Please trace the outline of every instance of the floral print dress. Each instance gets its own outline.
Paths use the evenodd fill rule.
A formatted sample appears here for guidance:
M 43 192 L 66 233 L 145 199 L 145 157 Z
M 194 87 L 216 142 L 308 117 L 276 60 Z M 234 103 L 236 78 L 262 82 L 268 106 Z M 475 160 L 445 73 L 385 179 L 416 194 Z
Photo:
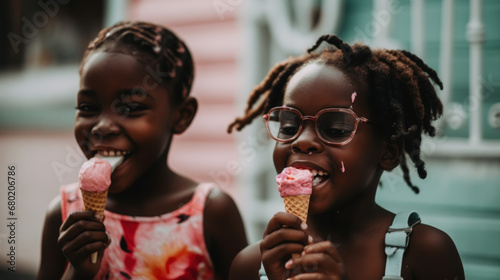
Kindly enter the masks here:
M 191 200 L 186 204 L 172 212 L 152 217 L 139 217 L 129 216 L 113 213 L 105 210 L 105 216 L 104 223 L 106 227 L 106 231 L 112 241 L 105 251 L 99 272 L 94 279 L 136 279 L 141 280 L 174 279 L 197 279 L 201 280 L 212 279 L 214 275 L 213 265 L 206 247 L 203 232 L 203 213 L 206 197 L 215 186 L 208 183 L 203 183 L 198 186 Z M 72 211 L 83 210 L 83 203 L 78 185 L 75 183 L 61 187 L 62 217 L 64 221 Z

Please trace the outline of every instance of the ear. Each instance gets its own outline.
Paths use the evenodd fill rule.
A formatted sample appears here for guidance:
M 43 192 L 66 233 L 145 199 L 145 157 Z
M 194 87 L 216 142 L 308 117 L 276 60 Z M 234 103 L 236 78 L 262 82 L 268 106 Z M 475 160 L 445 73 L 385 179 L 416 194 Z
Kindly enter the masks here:
M 381 154 L 380 161 L 380 166 L 381 166 L 383 170 L 390 171 L 392 170 L 399 165 L 400 161 L 400 157 L 403 150 L 402 143 L 398 142 L 395 142 L 389 143 L 385 141 L 383 143 L 383 150 Z
M 173 126 L 173 134 L 180 134 L 184 132 L 189 126 L 194 118 L 195 114 L 196 114 L 198 105 L 197 100 L 193 97 L 189 97 L 179 105 L 177 119 Z

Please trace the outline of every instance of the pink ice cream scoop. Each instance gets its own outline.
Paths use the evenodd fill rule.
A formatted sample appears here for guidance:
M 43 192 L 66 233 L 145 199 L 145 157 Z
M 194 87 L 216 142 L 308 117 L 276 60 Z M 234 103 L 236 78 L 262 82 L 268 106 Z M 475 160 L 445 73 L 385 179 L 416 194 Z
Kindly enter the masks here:
M 111 178 L 112 168 L 109 162 L 100 158 L 94 157 L 89 160 L 83 164 L 80 170 L 79 175 L 79 185 L 82 190 L 89 192 L 102 192 L 106 191 L 109 187 L 111 183 Z
M 309 170 L 305 169 L 299 169 L 291 167 L 286 167 L 281 173 L 276 176 L 276 180 L 278 184 L 278 188 L 281 197 L 303 195 L 310 195 L 312 192 L 312 185 L 313 175 Z

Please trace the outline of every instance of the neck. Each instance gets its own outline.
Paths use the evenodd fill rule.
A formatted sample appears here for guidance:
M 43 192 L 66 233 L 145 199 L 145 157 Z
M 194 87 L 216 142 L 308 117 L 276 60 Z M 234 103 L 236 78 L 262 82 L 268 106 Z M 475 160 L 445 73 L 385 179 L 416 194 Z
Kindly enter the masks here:
M 113 194 L 109 194 L 109 197 L 115 200 L 125 202 L 133 202 L 144 201 L 163 193 L 171 188 L 166 186 L 175 185 L 170 183 L 180 176 L 173 172 L 168 166 L 166 162 L 166 154 L 157 159 L 150 168 L 129 187 L 120 193 Z
M 375 199 L 376 187 L 371 190 L 352 199 L 346 202 L 340 207 L 331 209 L 324 213 L 316 215 L 310 215 L 308 224 L 310 225 L 311 234 L 316 237 L 322 240 L 329 240 L 335 243 L 343 243 L 364 234 L 368 234 L 373 226 L 379 221 L 381 216 L 388 213 L 387 211 L 375 203 Z

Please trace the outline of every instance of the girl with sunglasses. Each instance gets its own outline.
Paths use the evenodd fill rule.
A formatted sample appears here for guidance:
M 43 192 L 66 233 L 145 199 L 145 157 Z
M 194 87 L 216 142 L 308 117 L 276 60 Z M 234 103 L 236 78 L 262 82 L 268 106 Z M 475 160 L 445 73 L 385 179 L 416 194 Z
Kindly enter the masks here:
M 280 173 L 286 166 L 312 170 L 314 177 L 307 224 L 291 214 L 280 212 L 271 217 L 261 242 L 249 246 L 237 255 L 231 270 L 231 279 L 263 279 L 348 279 L 353 280 L 388 279 L 465 279 L 462 264 L 454 243 L 448 235 L 436 228 L 421 223 L 417 213 L 409 212 L 395 214 L 376 204 L 375 195 L 382 173 L 401 166 L 405 181 L 412 190 L 418 193 L 418 189 L 410 180 L 407 158 L 413 162 L 421 179 L 426 177 L 425 165 L 420 156 L 421 139 L 423 132 L 433 137 L 436 129 L 430 124 L 442 114 L 442 105 L 431 82 L 442 85 L 435 71 L 410 52 L 390 50 L 371 50 L 368 46 L 358 43 L 351 46 L 334 35 L 325 35 L 303 56 L 290 58 L 274 66 L 263 81 L 251 93 L 244 116 L 235 120 L 228 128 L 229 133 L 234 128 L 240 130 L 262 114 L 270 137 L 276 141 L 273 157 L 276 172 Z M 323 41 L 337 48 L 317 49 Z M 291 258 L 292 253 L 302 254 L 297 258 Z
M 102 30 L 89 45 L 82 60 L 80 71 L 80 88 L 77 94 L 76 119 L 74 129 L 76 141 L 87 158 L 102 155 L 123 155 L 123 162 L 112 174 L 104 215 L 100 217 L 89 211 L 83 211 L 82 196 L 77 183 L 63 186 L 59 195 L 51 205 L 47 214 L 43 232 L 41 261 L 38 279 L 227 279 L 233 257 L 247 244 L 241 216 L 231 197 L 211 183 L 199 183 L 172 170 L 167 163 L 172 138 L 188 128 L 197 111 L 197 100 L 189 95 L 194 75 L 193 61 L 187 45 L 171 31 L 156 24 L 132 21 L 118 23 Z M 96 264 L 89 261 L 92 252 L 99 252 Z

